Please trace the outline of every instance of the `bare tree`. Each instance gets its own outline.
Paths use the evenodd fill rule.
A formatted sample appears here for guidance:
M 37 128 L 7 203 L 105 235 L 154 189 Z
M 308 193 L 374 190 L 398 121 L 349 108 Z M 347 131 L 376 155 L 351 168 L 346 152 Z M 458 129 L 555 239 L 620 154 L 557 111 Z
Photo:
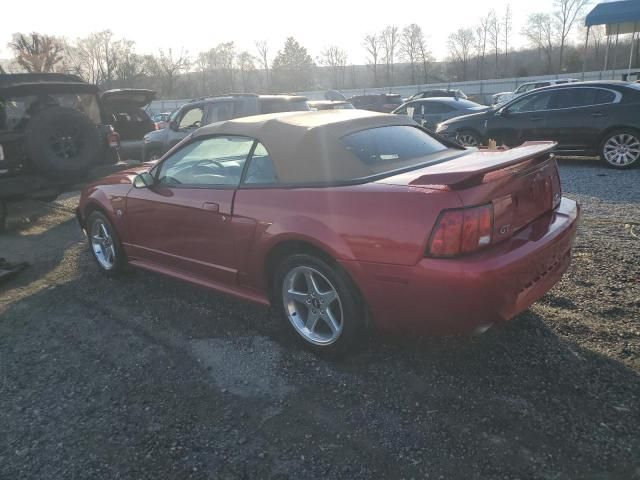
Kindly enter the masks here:
M 546 73 L 551 73 L 552 69 L 552 59 L 554 44 L 554 30 L 552 20 L 549 14 L 537 13 L 529 15 L 526 25 L 522 33 L 528 40 L 531 45 L 537 48 L 539 52 L 544 53 L 547 65 Z
M 188 69 L 190 64 L 187 52 L 182 49 L 176 55 L 171 48 L 166 51 L 161 49 L 158 56 L 153 57 L 154 61 L 150 66 L 153 70 L 153 72 L 159 79 L 161 83 L 163 96 L 171 97 L 174 91 L 176 82 L 178 75 L 184 72 Z
M 234 91 L 234 63 L 236 55 L 235 45 L 234 42 L 223 42 L 216 46 L 215 48 L 221 72 L 221 77 L 223 88 L 229 92 Z
M 240 73 L 242 83 L 242 87 L 244 92 L 248 92 L 250 88 L 249 82 L 251 74 L 255 71 L 255 64 L 254 62 L 255 58 L 248 51 L 242 51 L 237 57 L 237 63 L 238 69 Z
M 567 39 L 570 34 L 573 27 L 578 16 L 584 9 L 590 0 L 555 0 L 555 5 L 557 9 L 554 13 L 558 40 L 560 44 L 559 53 L 559 60 L 558 73 L 562 72 L 565 46 Z
M 319 63 L 330 68 L 332 76 L 332 87 L 336 89 L 344 87 L 345 81 L 345 72 L 347 60 L 347 52 L 337 46 L 328 46 L 322 53 Z
M 447 43 L 450 56 L 453 62 L 458 65 L 461 75 L 462 81 L 466 81 L 468 64 L 470 59 L 474 44 L 475 38 L 473 30 L 469 28 L 461 28 L 449 35 Z
M 260 62 L 261 66 L 264 71 L 264 85 L 265 91 L 269 91 L 269 69 L 268 54 L 269 50 L 268 43 L 265 39 L 261 41 L 256 41 L 255 46 L 258 53 L 258 58 Z
M 489 36 L 490 14 L 487 14 L 487 16 L 480 19 L 480 23 L 476 28 L 476 53 L 477 75 L 480 80 L 483 80 L 485 75 L 485 64 L 486 52 L 488 36 Z
M 510 40 L 510 36 L 513 28 L 513 23 L 512 12 L 510 4 L 507 4 L 504 15 L 502 21 L 502 26 L 504 46 L 504 70 L 506 71 L 508 68 L 508 56 Z
M 433 58 L 431 53 L 428 47 L 426 39 L 423 33 L 419 39 L 419 45 L 418 43 L 419 51 L 419 60 L 422 64 L 423 76 L 424 76 L 423 80 L 426 85 L 429 79 L 428 75 L 429 71 L 429 65 Z
M 495 11 L 491 10 L 489 14 L 488 20 L 489 20 L 488 24 L 489 26 L 488 30 L 490 42 L 491 47 L 494 54 L 495 64 L 495 73 L 494 78 L 499 78 L 499 58 L 501 38 L 501 30 L 502 24 Z
M 13 35 L 13 39 L 8 45 L 14 53 L 16 62 L 27 72 L 52 72 L 55 68 L 63 59 L 64 48 L 62 43 L 53 36 L 43 35 L 34 32 L 28 35 L 17 33 Z
M 146 75 L 146 63 L 144 57 L 135 53 L 135 42 L 123 39 L 114 43 L 114 56 L 116 60 L 115 64 L 114 73 L 115 78 L 119 83 L 119 87 L 131 87 L 136 80 Z
M 382 32 L 381 36 L 384 55 L 384 59 L 386 66 L 387 85 L 392 87 L 394 78 L 394 71 L 395 57 L 400 39 L 399 36 L 399 28 L 394 25 L 388 25 Z
M 403 29 L 400 44 L 400 49 L 401 57 L 409 64 L 411 80 L 412 85 L 416 84 L 416 66 L 421 60 L 420 51 L 421 42 L 424 41 L 424 36 L 421 27 L 414 23 L 409 25 Z
M 374 78 L 374 86 L 378 86 L 378 72 L 377 67 L 380 59 L 381 49 L 381 40 L 379 36 L 375 34 L 370 34 L 365 36 L 363 44 L 369 56 L 368 60 L 368 64 L 371 68 L 373 72 Z

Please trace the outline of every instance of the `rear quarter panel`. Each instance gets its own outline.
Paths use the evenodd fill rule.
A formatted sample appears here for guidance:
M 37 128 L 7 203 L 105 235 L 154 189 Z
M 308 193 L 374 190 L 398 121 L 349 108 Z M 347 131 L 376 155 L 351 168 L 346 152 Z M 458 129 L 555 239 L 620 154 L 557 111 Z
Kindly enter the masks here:
M 308 242 L 338 260 L 370 262 L 403 265 L 414 265 L 423 257 L 428 237 L 441 209 L 461 206 L 458 195 L 454 192 L 392 185 L 366 184 L 357 186 L 322 188 L 250 188 L 237 190 L 234 205 L 234 221 L 241 223 L 244 241 L 240 243 L 238 255 L 241 276 L 252 286 L 260 288 L 264 286 L 263 268 L 269 252 L 283 241 L 295 240 Z M 251 220 L 255 221 L 255 229 L 252 241 L 246 241 L 246 223 Z

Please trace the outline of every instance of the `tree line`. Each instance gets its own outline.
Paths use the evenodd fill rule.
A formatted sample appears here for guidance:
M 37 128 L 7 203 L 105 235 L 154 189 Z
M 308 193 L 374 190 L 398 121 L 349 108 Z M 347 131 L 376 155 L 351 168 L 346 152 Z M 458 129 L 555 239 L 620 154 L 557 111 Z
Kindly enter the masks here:
M 553 12 L 530 14 L 520 33 L 527 43 L 519 49 L 514 48 L 513 12 L 509 4 L 500 13 L 492 9 L 479 19 L 477 26 L 459 28 L 447 37 L 447 58 L 438 63 L 430 51 L 428 37 L 418 24 L 413 23 L 406 26 L 388 25 L 380 31 L 367 33 L 362 40 L 362 48 L 366 56 L 366 65 L 355 65 L 349 58 L 349 53 L 337 44 L 328 45 L 314 58 L 300 42 L 290 36 L 277 51 L 266 40 L 256 41 L 252 50 L 239 50 L 234 42 L 224 42 L 193 55 L 183 49 L 161 49 L 153 54 L 137 53 L 135 42 L 124 38 L 118 38 L 109 30 L 94 33 L 82 38 L 71 40 L 38 33 L 15 33 L 9 45 L 13 58 L 7 69 L 12 71 L 45 72 L 54 71 L 72 73 L 104 88 L 144 87 L 158 90 L 162 98 L 186 98 L 229 92 L 290 92 L 331 88 L 335 89 L 383 87 L 536 75 L 579 71 L 585 58 L 579 39 L 572 42 L 589 0 L 555 0 Z M 586 60 L 589 66 L 599 69 L 605 47 L 604 28 L 592 28 Z

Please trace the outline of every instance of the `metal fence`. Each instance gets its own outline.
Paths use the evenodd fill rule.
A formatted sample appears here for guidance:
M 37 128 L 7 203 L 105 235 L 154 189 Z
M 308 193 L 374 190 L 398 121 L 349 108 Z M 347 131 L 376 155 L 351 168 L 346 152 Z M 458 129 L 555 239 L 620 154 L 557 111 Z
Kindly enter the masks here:
M 403 86 L 371 88 L 340 90 L 347 98 L 356 95 L 387 93 L 397 93 L 404 97 L 408 97 L 420 91 L 432 89 L 459 89 L 480 103 L 490 104 L 492 95 L 499 92 L 514 91 L 520 84 L 536 81 L 560 78 L 573 78 L 586 81 L 620 79 L 627 69 L 621 70 L 595 71 L 582 73 L 570 73 L 559 75 L 548 75 L 485 80 L 481 81 L 455 82 L 426 84 Z M 157 100 L 152 102 L 148 108 L 151 113 L 169 112 L 188 102 L 190 99 L 181 99 L 177 100 Z M 301 95 L 305 96 L 311 100 L 319 100 L 324 99 L 325 90 L 319 91 L 297 92 Z

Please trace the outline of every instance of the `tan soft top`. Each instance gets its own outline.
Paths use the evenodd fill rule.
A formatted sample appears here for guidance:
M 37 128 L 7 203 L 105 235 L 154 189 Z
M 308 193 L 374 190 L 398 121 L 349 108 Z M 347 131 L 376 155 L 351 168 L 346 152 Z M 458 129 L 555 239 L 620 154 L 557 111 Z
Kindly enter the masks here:
M 241 118 L 215 123 L 202 128 L 195 133 L 195 137 L 214 135 L 241 135 L 257 139 L 263 144 L 269 153 L 280 179 L 284 183 L 300 183 L 333 182 L 366 177 L 376 173 L 371 166 L 366 164 L 344 147 L 340 139 L 344 136 L 362 130 L 384 126 L 401 125 L 417 125 L 408 117 L 379 113 L 353 109 L 355 110 L 331 110 L 312 112 L 291 112 L 262 115 Z

